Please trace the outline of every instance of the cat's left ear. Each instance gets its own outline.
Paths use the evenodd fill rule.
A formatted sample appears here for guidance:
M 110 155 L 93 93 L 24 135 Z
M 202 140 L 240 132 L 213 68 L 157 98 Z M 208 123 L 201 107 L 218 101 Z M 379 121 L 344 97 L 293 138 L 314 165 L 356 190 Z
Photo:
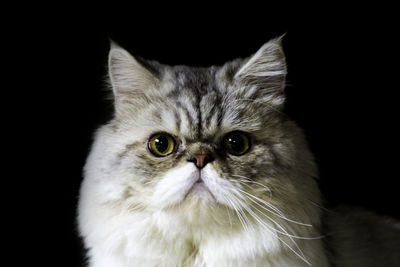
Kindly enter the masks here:
M 267 102 L 272 105 L 278 107 L 283 105 L 285 98 L 284 93 L 285 79 L 287 71 L 286 67 L 286 63 L 281 41 L 283 37 L 282 35 L 281 37 L 271 40 L 265 44 L 252 56 L 243 62 L 242 65 L 236 73 L 234 78 L 243 85 L 242 89 L 248 91 L 243 93 L 245 96 Z
M 113 91 L 115 103 L 115 107 L 117 114 L 123 113 L 126 110 L 130 110 L 134 107 L 142 103 L 145 103 L 147 93 L 158 84 L 158 78 L 152 72 L 128 52 L 116 44 L 111 41 L 111 46 L 108 60 L 109 76 Z

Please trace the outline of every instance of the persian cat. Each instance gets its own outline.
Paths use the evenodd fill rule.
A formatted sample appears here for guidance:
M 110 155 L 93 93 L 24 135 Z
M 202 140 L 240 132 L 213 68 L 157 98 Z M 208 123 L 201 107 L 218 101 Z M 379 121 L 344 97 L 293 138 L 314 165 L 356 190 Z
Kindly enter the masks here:
M 114 97 L 115 114 L 112 120 L 98 130 L 84 170 L 84 180 L 81 187 L 78 215 L 79 230 L 87 250 L 90 267 L 173 266 L 332 266 L 332 262 L 340 266 L 396 266 L 386 262 L 397 262 L 398 256 L 387 256 L 372 260 L 364 243 L 351 243 L 350 236 L 365 235 L 357 222 L 352 225 L 359 230 L 358 234 L 347 234 L 346 230 L 335 231 L 336 225 L 345 225 L 350 216 L 330 218 L 323 216 L 329 222 L 322 224 L 321 196 L 316 180 L 318 175 L 316 165 L 300 128 L 283 113 L 286 66 L 280 38 L 267 42 L 253 55 L 245 59 L 237 59 L 218 67 L 198 68 L 183 66 L 168 66 L 152 61 L 135 58 L 122 48 L 112 43 L 109 55 L 109 78 Z M 393 246 L 399 247 L 400 238 L 391 242 L 381 242 L 389 248 L 382 246 L 377 250 L 393 251 Z M 373 216 L 369 214 L 358 220 L 370 221 Z M 328 233 L 322 232 L 323 225 L 330 229 Z

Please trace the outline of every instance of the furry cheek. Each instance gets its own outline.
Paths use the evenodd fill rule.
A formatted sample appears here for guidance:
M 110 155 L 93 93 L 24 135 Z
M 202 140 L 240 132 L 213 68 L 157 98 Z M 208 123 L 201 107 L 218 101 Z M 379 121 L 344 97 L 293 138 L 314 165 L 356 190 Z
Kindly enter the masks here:
M 159 208 L 163 208 L 177 204 L 184 200 L 187 193 L 198 178 L 198 170 L 194 164 L 183 164 L 169 170 L 165 174 L 160 180 L 155 187 L 151 200 L 151 204 Z
M 232 205 L 232 196 L 236 194 L 236 189 L 233 184 L 219 175 L 212 165 L 207 165 L 202 171 L 202 177 L 205 183 L 213 195 L 216 201 L 219 203 L 233 208 Z

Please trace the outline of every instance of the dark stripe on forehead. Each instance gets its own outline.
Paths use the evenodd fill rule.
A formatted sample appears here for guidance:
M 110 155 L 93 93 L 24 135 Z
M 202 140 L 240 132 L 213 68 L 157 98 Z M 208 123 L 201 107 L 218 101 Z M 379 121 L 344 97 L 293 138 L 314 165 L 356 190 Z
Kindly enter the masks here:
M 193 122 L 194 120 L 188 109 L 179 101 L 177 101 L 176 104 L 177 104 L 177 108 L 181 110 L 185 115 L 189 125 L 193 125 Z
M 181 119 L 177 110 L 175 109 L 173 110 L 175 122 L 175 127 L 177 132 L 180 132 L 181 128 Z
M 217 119 L 217 125 L 216 127 L 220 128 L 222 124 L 223 117 L 225 116 L 225 110 L 221 104 L 221 103 L 220 101 L 218 112 L 219 112 L 217 116 L 218 116 Z
M 167 94 L 167 97 L 171 98 L 176 100 L 179 99 L 180 94 L 181 92 L 181 88 L 180 88 L 177 86 Z
M 197 89 L 196 92 L 196 101 L 197 119 L 198 119 L 196 129 L 196 135 L 199 140 L 201 138 L 202 126 L 202 114 L 200 105 L 201 99 L 201 95 L 199 89 Z
M 202 122 L 203 112 L 204 112 L 201 108 L 201 100 L 205 95 L 219 93 L 215 81 L 215 68 L 193 68 L 182 66 L 177 66 L 172 69 L 175 71 L 175 82 L 176 80 L 175 88 L 168 93 L 168 97 L 174 99 L 177 104 L 178 114 L 175 113 L 175 117 L 179 117 L 179 112 L 183 112 L 187 118 L 189 124 L 193 134 L 197 139 L 201 139 L 203 130 L 203 126 L 208 126 L 214 116 L 221 117 L 220 97 L 217 98 L 215 103 L 209 103 L 210 105 L 214 105 L 210 114 L 203 114 L 207 116 Z M 189 104 L 191 108 L 187 108 Z
M 159 121 L 161 122 L 162 121 L 162 117 L 161 112 L 160 110 L 157 110 L 153 111 L 153 117 L 154 117 Z
M 211 119 L 215 116 L 219 117 L 221 112 L 221 97 L 218 95 L 216 95 L 214 103 L 208 103 L 213 105 L 211 110 L 210 111 L 208 115 L 205 119 L 203 126 L 205 128 L 207 128 L 211 122 Z

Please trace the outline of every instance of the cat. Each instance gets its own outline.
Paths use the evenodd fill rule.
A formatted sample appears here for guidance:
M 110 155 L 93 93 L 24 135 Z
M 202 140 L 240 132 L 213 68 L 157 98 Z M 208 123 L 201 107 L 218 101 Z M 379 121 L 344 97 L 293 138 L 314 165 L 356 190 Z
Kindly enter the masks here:
M 253 55 L 245 59 L 237 59 L 217 67 L 202 68 L 163 65 L 157 62 L 136 58 L 119 46 L 112 42 L 108 61 L 109 79 L 113 94 L 115 113 L 111 121 L 97 130 L 92 148 L 84 168 L 84 179 L 81 187 L 78 211 L 79 230 L 86 246 L 89 267 L 168 266 L 319 266 L 374 266 L 341 252 L 343 246 L 349 253 L 353 246 L 347 233 L 332 236 L 348 217 L 336 217 L 336 211 L 323 216 L 322 199 L 317 182 L 318 170 L 301 129 L 284 113 L 286 65 L 280 37 L 266 43 Z M 395 255 L 388 264 L 384 265 L 385 257 L 378 261 L 385 266 L 399 262 Z M 337 246 L 331 249 L 328 241 Z M 399 243 L 395 243 L 386 243 L 388 247 Z

